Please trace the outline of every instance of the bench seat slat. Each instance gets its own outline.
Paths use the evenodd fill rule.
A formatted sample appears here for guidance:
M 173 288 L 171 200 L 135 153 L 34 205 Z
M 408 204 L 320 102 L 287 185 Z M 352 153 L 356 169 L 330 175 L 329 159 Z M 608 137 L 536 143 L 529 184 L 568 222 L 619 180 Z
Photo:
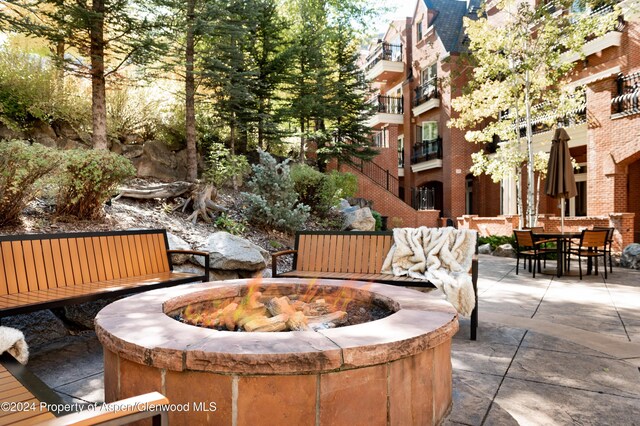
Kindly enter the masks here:
M 0 363 L 0 401 L 5 402 L 22 402 L 35 403 L 37 409 L 33 411 L 26 410 L 17 412 L 5 411 L 0 411 L 0 424 L 7 425 L 19 425 L 36 424 L 56 417 L 45 409 L 41 410 L 39 402 L 35 396 L 28 390 Z
M 151 274 L 139 277 L 133 277 L 126 279 L 99 282 L 93 283 L 81 284 L 70 287 L 56 288 L 48 290 L 41 290 L 19 294 L 5 295 L 0 295 L 0 315 L 2 310 L 25 307 L 51 302 L 62 302 L 68 300 L 85 296 L 98 295 L 106 295 L 107 293 L 141 287 L 154 285 L 164 283 L 182 282 L 198 276 L 196 274 L 177 272 L 162 272 L 164 273 Z

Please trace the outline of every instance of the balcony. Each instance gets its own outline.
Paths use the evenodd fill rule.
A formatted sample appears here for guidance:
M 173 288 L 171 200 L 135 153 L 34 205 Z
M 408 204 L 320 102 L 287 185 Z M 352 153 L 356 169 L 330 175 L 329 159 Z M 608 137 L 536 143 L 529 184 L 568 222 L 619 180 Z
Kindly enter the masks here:
M 619 75 L 617 81 L 617 96 L 612 99 L 612 119 L 619 118 L 640 113 L 640 72 L 639 72 L 625 76 L 622 74 Z
M 372 128 L 374 128 L 379 125 L 390 124 L 403 124 L 404 120 L 403 113 L 403 96 L 398 97 L 380 95 L 373 101 L 373 106 L 375 113 L 368 121 L 367 125 Z
M 600 52 L 611 47 L 617 47 L 621 45 L 622 33 L 625 23 L 621 15 L 617 17 L 617 21 L 609 31 L 600 37 L 588 39 L 582 48 L 582 52 L 585 58 L 589 56 Z M 588 16 L 600 16 L 608 14 L 614 11 L 613 5 L 608 4 L 596 9 L 588 13 Z M 573 62 L 578 61 L 582 57 L 579 53 L 571 52 L 566 52 L 561 57 L 561 62 Z
M 439 95 L 437 87 L 437 78 L 433 78 L 415 89 L 412 112 L 415 117 L 431 109 L 439 107 L 440 103 L 439 99 Z
M 411 168 L 413 172 L 417 172 L 442 167 L 442 138 L 438 138 L 433 140 L 425 141 L 414 144 L 411 157 Z
M 380 43 L 366 61 L 365 73 L 367 80 L 374 81 L 385 81 L 399 76 L 404 73 L 405 67 L 403 61 L 403 48 L 402 44 L 397 45 L 386 43 Z

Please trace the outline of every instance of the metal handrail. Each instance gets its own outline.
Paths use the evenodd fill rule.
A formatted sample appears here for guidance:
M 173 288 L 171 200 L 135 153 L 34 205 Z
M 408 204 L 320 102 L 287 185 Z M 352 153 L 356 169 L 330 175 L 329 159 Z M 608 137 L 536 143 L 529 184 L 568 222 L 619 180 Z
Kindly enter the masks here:
M 371 161 L 365 161 L 361 159 L 352 158 L 352 165 L 363 174 L 368 177 L 374 182 L 396 196 L 399 196 L 399 182 L 398 178 L 391 174 L 388 170 L 381 167 L 377 164 Z
M 366 62 L 366 71 L 368 71 L 372 68 L 379 62 L 383 60 L 397 62 L 403 62 L 403 50 L 402 52 L 403 44 L 392 44 L 385 42 L 379 44 L 372 54 L 367 57 Z
M 419 142 L 414 144 L 411 157 L 411 164 L 415 164 L 436 159 L 442 159 L 442 138 L 438 137 L 437 139 Z
M 437 85 L 438 79 L 434 77 L 416 88 L 415 91 L 415 95 L 413 105 L 414 107 L 424 103 L 432 99 L 438 98 L 439 96 Z

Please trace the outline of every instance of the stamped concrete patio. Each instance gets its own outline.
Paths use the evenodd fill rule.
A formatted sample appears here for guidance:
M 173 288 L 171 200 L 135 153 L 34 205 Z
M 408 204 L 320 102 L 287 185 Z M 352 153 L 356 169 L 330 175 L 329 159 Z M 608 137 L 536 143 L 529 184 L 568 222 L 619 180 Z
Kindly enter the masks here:
M 479 297 L 480 301 L 480 325 L 478 341 L 468 341 L 468 320 L 462 319 L 460 329 L 453 342 L 454 405 L 445 425 L 560 425 L 572 424 L 591 425 L 640 425 L 640 272 L 616 268 L 607 280 L 600 276 L 587 276 L 582 282 L 576 277 L 561 277 L 539 275 L 534 279 L 525 272 L 515 276 L 515 260 L 480 255 Z M 32 370 L 70 402 L 99 402 L 103 401 L 102 350 L 94 334 L 89 333 L 63 340 L 32 357 L 30 364 Z M 57 356 L 48 356 L 54 350 Z

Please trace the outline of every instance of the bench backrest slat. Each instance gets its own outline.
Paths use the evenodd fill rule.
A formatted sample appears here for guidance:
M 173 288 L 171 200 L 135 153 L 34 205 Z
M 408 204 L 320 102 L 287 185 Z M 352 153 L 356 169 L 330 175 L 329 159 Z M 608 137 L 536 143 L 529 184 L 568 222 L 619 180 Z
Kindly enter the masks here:
M 17 236 L 0 236 L 0 295 L 15 294 L 32 291 L 66 287 L 108 280 L 115 280 L 170 271 L 167 253 L 165 230 L 145 230 L 143 231 L 126 231 L 99 233 L 55 234 L 39 235 L 33 234 Z
M 297 234 L 296 245 L 299 254 L 296 258 L 295 269 L 299 271 L 309 271 L 347 273 L 380 273 L 384 261 L 393 243 L 393 232 L 345 232 L 301 231 Z

